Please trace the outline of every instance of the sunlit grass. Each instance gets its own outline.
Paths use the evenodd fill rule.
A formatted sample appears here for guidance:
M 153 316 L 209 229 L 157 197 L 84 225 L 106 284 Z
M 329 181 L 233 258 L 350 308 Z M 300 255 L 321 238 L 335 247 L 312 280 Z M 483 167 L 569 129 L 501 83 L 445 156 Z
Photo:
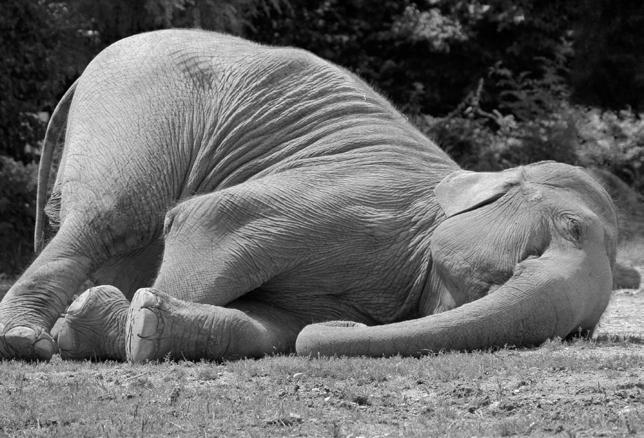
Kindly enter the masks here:
M 144 435 L 195 436 L 470 436 L 475 435 L 500 436 L 578 432 L 621 436 L 644 431 L 643 371 L 644 359 L 641 348 L 635 344 L 551 341 L 538 349 L 464 353 L 447 353 L 419 358 L 309 358 L 282 356 L 225 363 L 164 362 L 142 365 L 114 363 L 65 362 L 56 357 L 51 363 L 0 362 L 0 390 L 5 408 L 0 411 L 0 428 L 7 434 L 19 436 L 135 436 Z

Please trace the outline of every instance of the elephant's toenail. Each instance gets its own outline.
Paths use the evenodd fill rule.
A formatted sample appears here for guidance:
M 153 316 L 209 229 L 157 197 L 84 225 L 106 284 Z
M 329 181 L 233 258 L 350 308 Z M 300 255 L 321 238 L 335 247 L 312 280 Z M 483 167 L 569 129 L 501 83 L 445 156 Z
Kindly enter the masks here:
M 158 318 L 156 314 L 152 311 L 144 308 L 145 309 L 139 309 L 139 316 L 137 317 L 138 327 L 137 334 L 142 338 L 149 338 L 157 334 L 158 330 Z
M 29 355 L 33 348 L 33 345 L 36 338 L 35 332 L 33 329 L 26 327 L 16 327 L 9 330 L 5 335 L 5 341 L 8 346 L 17 353 L 18 356 Z
M 33 329 L 26 327 L 14 327 L 8 331 L 5 335 L 6 341 L 13 344 L 14 342 L 23 343 L 27 343 L 31 344 L 35 339 L 35 332 Z
M 88 290 L 84 292 L 74 300 L 67 310 L 68 313 L 76 313 L 80 312 L 83 306 L 84 306 L 90 295 L 89 290 Z

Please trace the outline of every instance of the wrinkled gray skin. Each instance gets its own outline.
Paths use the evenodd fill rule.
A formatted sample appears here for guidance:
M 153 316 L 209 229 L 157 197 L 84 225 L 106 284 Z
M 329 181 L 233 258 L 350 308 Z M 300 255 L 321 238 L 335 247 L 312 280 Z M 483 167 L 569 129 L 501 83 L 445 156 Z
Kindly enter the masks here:
M 87 279 L 119 288 L 89 290 L 74 303 L 58 337 L 67 358 L 90 356 L 94 344 L 109 343 L 116 352 L 112 356 L 144 361 L 168 354 L 193 358 L 241 357 L 296 350 L 299 354 L 412 355 L 444 349 L 471 349 L 506 345 L 534 345 L 552 337 L 592 330 L 609 301 L 615 255 L 616 225 L 612 203 L 604 190 L 581 169 L 549 161 L 496 173 L 466 172 L 416 129 L 382 97 L 351 73 L 299 49 L 260 46 L 231 36 L 187 30 L 167 30 L 134 36 L 115 43 L 97 56 L 61 102 L 50 123 L 45 146 L 49 150 L 66 122 L 64 150 L 47 213 L 60 229 L 0 303 L 0 355 L 6 358 L 49 358 L 58 348 L 48 331 Z M 49 159 L 45 155 L 40 182 L 40 204 L 44 203 Z M 41 243 L 43 223 L 39 216 L 36 240 Z

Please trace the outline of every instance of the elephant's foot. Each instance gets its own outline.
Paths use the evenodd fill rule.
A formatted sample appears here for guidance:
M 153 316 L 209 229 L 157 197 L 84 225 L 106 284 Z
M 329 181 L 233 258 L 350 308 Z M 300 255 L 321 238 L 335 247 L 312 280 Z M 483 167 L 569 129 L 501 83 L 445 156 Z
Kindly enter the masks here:
M 275 352 L 287 351 L 292 346 L 301 324 L 285 313 L 265 304 L 251 302 L 232 304 L 235 308 L 188 302 L 177 299 L 151 288 L 137 290 L 130 305 L 126 326 L 126 354 L 128 361 L 139 362 L 168 358 L 193 360 L 204 359 L 229 359 L 245 357 L 256 357 Z
M 46 317 L 38 314 L 24 304 L 19 297 L 10 297 L 10 290 L 0 304 L 0 359 L 49 360 L 58 350 L 54 339 L 50 336 Z
M 178 358 L 193 359 L 206 358 L 209 340 L 207 334 L 209 329 L 203 325 L 212 318 L 215 306 L 184 302 L 154 289 L 147 288 L 138 290 L 134 296 L 129 309 L 126 326 L 126 354 L 128 361 L 139 362 L 167 358 Z
M 0 358 L 11 358 L 33 360 L 49 360 L 58 349 L 54 340 L 45 329 L 40 327 L 20 326 L 16 326 L 4 331 L 4 325 L 0 323 L 0 333 L 5 333 L 0 335 Z
M 55 328 L 54 335 L 57 340 L 60 352 L 62 358 L 75 360 L 88 359 L 106 359 L 125 360 L 125 324 L 129 303 L 120 290 L 112 286 L 98 286 L 89 289 L 84 292 L 70 305 L 64 318 Z

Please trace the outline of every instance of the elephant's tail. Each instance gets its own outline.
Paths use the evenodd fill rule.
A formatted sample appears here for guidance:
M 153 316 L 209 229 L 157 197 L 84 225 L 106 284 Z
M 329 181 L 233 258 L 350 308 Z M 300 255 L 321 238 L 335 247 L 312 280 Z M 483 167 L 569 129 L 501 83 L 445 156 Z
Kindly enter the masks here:
M 39 253 L 43 249 L 44 243 L 44 235 L 45 207 L 47 196 L 48 184 L 54 149 L 64 131 L 67 122 L 70 105 L 78 82 L 78 79 L 70 87 L 61 99 L 53 112 L 48 124 L 43 144 L 38 173 L 38 183 L 36 209 L 36 218 L 34 240 L 34 247 L 35 253 Z

